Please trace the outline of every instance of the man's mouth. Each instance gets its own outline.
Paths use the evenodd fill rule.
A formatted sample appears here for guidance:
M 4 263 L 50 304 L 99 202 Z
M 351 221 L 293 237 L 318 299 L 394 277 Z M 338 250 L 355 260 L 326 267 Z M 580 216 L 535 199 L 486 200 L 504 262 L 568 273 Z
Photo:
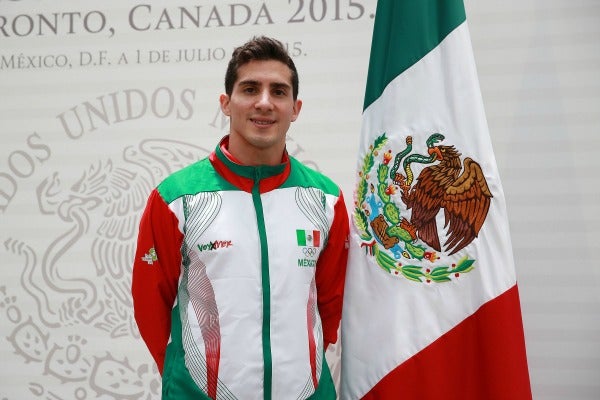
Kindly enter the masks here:
M 272 124 L 276 121 L 272 120 L 258 119 L 251 119 L 252 122 L 258 125 L 267 126 Z

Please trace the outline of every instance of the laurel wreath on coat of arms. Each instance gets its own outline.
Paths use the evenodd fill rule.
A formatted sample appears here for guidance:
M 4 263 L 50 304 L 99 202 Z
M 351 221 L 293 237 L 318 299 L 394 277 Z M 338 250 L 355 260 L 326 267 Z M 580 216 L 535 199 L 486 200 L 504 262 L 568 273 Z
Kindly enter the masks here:
M 461 165 L 460 154 L 453 146 L 436 145 L 445 138 L 439 133 L 432 134 L 426 141 L 428 152 L 427 156 L 412 152 L 412 136 L 406 137 L 406 148 L 394 156 L 392 150 L 382 151 L 389 139 L 384 133 L 375 139 L 363 159 L 359 174 L 353 218 L 366 253 L 373 256 L 378 266 L 390 274 L 403 277 L 416 282 L 435 283 L 448 282 L 475 269 L 475 260 L 465 256 L 453 263 L 438 264 L 442 250 L 435 218 L 440 211 L 444 211 L 447 240 L 444 244 L 444 251 L 450 256 L 467 246 L 476 238 L 487 215 L 492 196 L 479 164 L 467 156 Z M 425 164 L 414 185 L 413 163 Z M 410 219 L 402 216 L 398 204 L 402 205 L 405 212 L 412 210 Z M 370 174 L 376 164 L 376 180 L 372 180 Z M 424 260 L 430 262 L 430 266 L 418 265 Z M 402 172 L 397 172 L 402 162 Z

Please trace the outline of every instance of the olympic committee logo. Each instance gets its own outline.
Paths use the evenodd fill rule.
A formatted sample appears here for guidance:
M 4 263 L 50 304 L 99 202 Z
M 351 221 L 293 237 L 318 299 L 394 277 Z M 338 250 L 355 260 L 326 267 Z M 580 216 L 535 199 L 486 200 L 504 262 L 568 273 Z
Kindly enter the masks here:
M 297 244 L 300 248 L 304 257 L 296 259 L 298 267 L 315 267 L 320 250 L 321 242 L 321 232 L 318 230 L 314 230 L 296 229 L 296 238 Z

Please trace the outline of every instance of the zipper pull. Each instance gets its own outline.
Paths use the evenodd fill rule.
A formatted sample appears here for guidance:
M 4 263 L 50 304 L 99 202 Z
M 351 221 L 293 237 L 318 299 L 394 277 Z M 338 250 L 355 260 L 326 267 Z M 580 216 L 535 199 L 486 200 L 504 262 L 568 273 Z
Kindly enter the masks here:
M 261 170 L 259 166 L 258 166 L 254 168 L 255 181 L 259 181 L 261 177 Z
M 261 178 L 261 171 L 260 167 L 255 167 L 254 170 L 254 187 L 258 189 L 259 185 Z

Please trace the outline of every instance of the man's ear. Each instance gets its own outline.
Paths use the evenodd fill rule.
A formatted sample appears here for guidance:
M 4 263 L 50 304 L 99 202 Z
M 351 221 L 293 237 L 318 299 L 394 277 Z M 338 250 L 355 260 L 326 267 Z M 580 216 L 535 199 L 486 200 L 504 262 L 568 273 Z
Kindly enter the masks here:
M 291 121 L 293 122 L 297 119 L 299 114 L 302 107 L 302 100 L 297 99 L 295 102 L 294 107 L 294 112 L 292 115 Z
M 224 115 L 229 116 L 230 116 L 230 112 L 229 107 L 230 97 L 226 94 L 221 94 L 219 98 L 220 106 L 222 111 Z

